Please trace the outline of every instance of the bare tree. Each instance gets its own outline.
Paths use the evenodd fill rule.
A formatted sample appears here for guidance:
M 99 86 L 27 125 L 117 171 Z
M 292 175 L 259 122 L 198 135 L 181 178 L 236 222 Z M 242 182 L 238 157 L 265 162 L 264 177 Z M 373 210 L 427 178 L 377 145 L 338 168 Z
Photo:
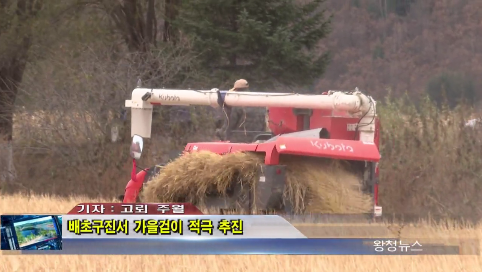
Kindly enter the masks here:
M 48 58 L 30 65 L 23 82 L 21 90 L 22 97 L 29 97 L 32 102 L 23 114 L 28 115 L 20 118 L 21 123 L 17 124 L 19 134 L 28 136 L 30 140 L 24 142 L 47 149 L 57 149 L 51 144 L 60 143 L 59 147 L 74 146 L 78 143 L 95 141 L 97 143 L 108 141 L 116 142 L 120 139 L 129 140 L 130 136 L 123 134 L 123 127 L 128 127 L 128 116 L 119 117 L 119 110 L 123 108 L 125 99 L 129 98 L 131 92 L 136 86 L 136 77 L 144 77 L 153 70 L 138 60 L 140 53 L 134 53 L 124 52 L 122 58 L 109 54 L 113 49 L 106 45 L 99 44 L 95 46 L 86 46 L 80 49 L 78 54 L 63 53 L 51 51 L 44 52 Z M 194 68 L 189 75 L 184 72 L 194 65 L 196 58 L 190 53 L 190 43 L 178 43 L 175 49 L 171 48 L 162 48 L 149 52 L 148 57 L 163 72 L 153 71 L 159 76 L 145 82 L 149 85 L 153 82 L 163 82 L 169 85 L 176 81 L 180 73 L 184 74 L 184 78 L 194 78 L 198 76 Z M 116 127 L 121 135 L 111 136 L 111 127 Z M 26 120 L 33 118 L 37 121 L 32 123 Z M 22 110 L 18 109 L 19 115 Z
M 180 0 L 167 0 L 163 1 L 145 0 L 122 0 L 118 1 L 108 0 L 92 0 L 88 6 L 102 11 L 110 19 L 114 32 L 118 34 L 124 42 L 129 52 L 135 56 L 132 60 L 143 66 L 147 72 L 137 76 L 142 79 L 142 83 L 165 87 L 168 82 L 158 80 L 173 72 L 171 71 L 176 68 L 163 65 L 159 66 L 156 55 L 161 51 L 171 50 L 173 52 L 180 53 L 173 45 L 186 41 L 181 41 L 182 37 L 176 33 L 171 24 L 177 16 L 180 3 Z M 183 74 L 179 69 L 176 73 L 177 80 L 169 82 L 173 87 L 173 84 L 184 82 Z M 156 109 L 155 115 L 163 115 L 166 113 L 166 109 Z M 114 127 L 110 130 L 117 132 L 118 128 Z M 182 69 L 187 67 L 178 67 Z
M 0 160 L 4 160 L 0 165 L 1 179 L 8 180 L 13 180 L 16 176 L 15 168 L 13 162 L 12 140 L 13 136 L 13 111 L 14 105 L 18 91 L 18 87 L 22 80 L 24 71 L 28 60 L 28 53 L 32 43 L 32 20 L 34 20 L 38 12 L 42 7 L 42 1 L 26 0 L 0 0 L 0 38 L 2 42 L 0 49 L 0 130 L 1 141 L 0 146 L 3 152 L 0 155 Z
M 174 41 L 178 37 L 172 27 L 172 22 L 176 18 L 180 4 L 180 0 L 168 0 L 162 1 L 146 0 L 142 1 L 136 0 L 123 0 L 119 1 L 107 0 L 98 0 L 91 2 L 94 7 L 101 9 L 109 15 L 115 27 L 127 46 L 130 52 L 147 52 L 153 48 L 156 48 L 162 42 Z

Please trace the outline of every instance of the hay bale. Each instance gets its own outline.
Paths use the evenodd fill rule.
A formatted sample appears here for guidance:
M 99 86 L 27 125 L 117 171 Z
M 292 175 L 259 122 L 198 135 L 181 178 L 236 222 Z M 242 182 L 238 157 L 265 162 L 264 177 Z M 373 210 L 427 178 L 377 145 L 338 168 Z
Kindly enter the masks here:
M 287 177 L 287 188 L 285 191 L 285 198 L 289 199 L 292 203 L 296 212 L 317 213 L 362 213 L 369 212 L 372 208 L 372 201 L 371 197 L 363 193 L 361 187 L 360 179 L 349 171 L 343 161 L 320 158 L 292 156 L 288 156 L 280 159 L 280 163 L 288 166 Z
M 258 169 L 263 162 L 263 156 L 259 154 L 238 152 L 221 156 L 212 152 L 202 151 L 187 154 L 167 164 L 161 173 L 150 181 L 145 187 L 141 195 L 142 202 L 190 202 L 196 205 L 202 205 L 204 197 L 211 193 L 216 192 L 222 195 L 230 185 L 231 180 L 236 179 L 242 186 L 249 185 L 256 185 Z M 327 159 L 292 156 L 281 156 L 280 163 L 288 166 L 287 175 L 287 184 L 285 192 L 285 198 L 291 201 L 295 213 L 358 213 L 369 212 L 372 207 L 371 197 L 362 193 L 359 179 L 345 169 L 341 162 Z
M 223 194 L 229 186 L 232 179 L 235 178 L 237 171 L 243 174 L 242 183 L 248 183 L 255 180 L 256 174 L 257 164 L 259 160 L 257 156 L 246 157 L 239 153 L 222 156 L 211 152 L 201 151 L 184 155 L 166 165 L 158 176 L 152 178 L 150 182 L 146 185 L 141 195 L 142 200 L 148 202 L 181 202 L 186 201 L 196 204 L 201 203 L 205 196 L 210 193 L 216 192 Z

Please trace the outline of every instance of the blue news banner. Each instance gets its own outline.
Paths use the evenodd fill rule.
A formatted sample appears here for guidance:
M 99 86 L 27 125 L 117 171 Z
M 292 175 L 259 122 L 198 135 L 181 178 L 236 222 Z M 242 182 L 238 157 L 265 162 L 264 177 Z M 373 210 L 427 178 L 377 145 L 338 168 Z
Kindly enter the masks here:
M 109 215 L 63 215 L 61 226 L 62 230 L 62 250 L 49 251 L 33 250 L 21 250 L 22 254 L 83 254 L 88 255 L 99 254 L 144 255 L 173 255 L 260 254 L 330 255 L 407 255 L 434 254 L 450 255 L 461 254 L 458 246 L 437 245 L 414 241 L 406 242 L 402 240 L 385 238 L 375 239 L 343 239 L 339 238 L 323 239 L 308 238 L 295 227 L 283 218 L 275 215 Z

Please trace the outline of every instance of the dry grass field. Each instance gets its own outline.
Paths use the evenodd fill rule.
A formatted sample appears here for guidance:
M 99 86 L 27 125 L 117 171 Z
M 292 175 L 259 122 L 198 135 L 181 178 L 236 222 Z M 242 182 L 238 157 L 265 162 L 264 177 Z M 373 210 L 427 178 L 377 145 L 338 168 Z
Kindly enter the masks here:
M 1 255 L 0 271 L 160 271 L 211 271 L 216 272 L 241 271 L 375 271 L 482 271 L 482 256 L 343 256 L 27 256 Z M 0 213 L 66 213 L 76 204 L 85 201 L 100 201 L 76 197 L 66 199 L 41 196 L 2 195 L 0 203 Z M 482 226 L 463 228 L 455 225 L 433 226 L 427 225 L 407 228 L 402 232 L 401 237 L 432 237 L 437 239 L 459 238 L 479 238 L 482 233 Z M 362 233 L 353 233 L 349 235 L 360 236 L 367 235 Z

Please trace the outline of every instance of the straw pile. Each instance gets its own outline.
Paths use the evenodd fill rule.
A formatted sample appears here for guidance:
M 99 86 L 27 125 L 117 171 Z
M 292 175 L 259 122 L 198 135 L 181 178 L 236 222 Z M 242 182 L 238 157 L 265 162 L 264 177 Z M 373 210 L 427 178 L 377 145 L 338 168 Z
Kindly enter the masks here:
M 224 193 L 233 179 L 237 180 L 242 186 L 255 184 L 258 179 L 257 173 L 260 166 L 263 162 L 263 154 L 237 152 L 221 156 L 211 152 L 201 151 L 184 155 L 166 165 L 160 174 L 147 183 L 141 194 L 141 202 L 188 202 L 202 206 L 204 197 L 208 194 L 213 192 Z M 371 197 L 362 193 L 359 178 L 347 171 L 340 161 L 317 158 L 311 158 L 295 156 L 280 157 L 280 164 L 288 165 L 287 176 L 287 185 L 284 193 L 285 199 L 290 201 L 295 213 L 360 213 L 369 212 L 372 207 Z

